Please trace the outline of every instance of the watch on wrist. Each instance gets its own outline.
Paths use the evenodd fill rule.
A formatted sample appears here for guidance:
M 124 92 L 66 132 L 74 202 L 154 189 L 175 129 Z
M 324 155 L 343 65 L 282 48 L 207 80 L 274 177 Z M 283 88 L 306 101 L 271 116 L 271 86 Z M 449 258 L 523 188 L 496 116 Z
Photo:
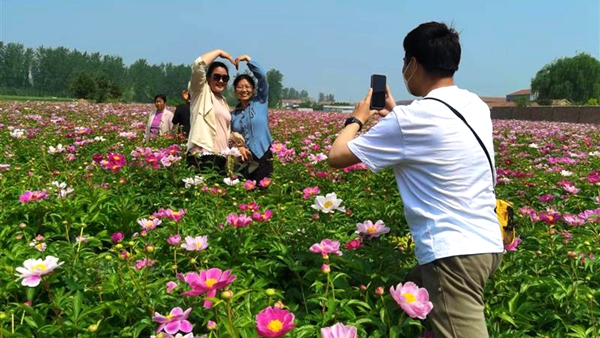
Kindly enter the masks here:
M 349 124 L 356 123 L 359 125 L 359 131 L 361 131 L 363 126 L 363 124 L 360 120 L 355 117 L 351 117 L 351 118 L 346 119 L 344 126 L 345 127 L 349 125 Z

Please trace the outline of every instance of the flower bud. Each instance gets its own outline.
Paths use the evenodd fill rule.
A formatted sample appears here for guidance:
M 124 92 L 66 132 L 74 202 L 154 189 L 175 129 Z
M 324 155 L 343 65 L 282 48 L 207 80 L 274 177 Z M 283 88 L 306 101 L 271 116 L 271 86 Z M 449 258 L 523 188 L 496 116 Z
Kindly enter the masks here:
M 95 332 L 98 330 L 98 325 L 94 324 L 93 324 L 89 326 L 88 327 L 88 332 L 94 333 Z
M 153 253 L 155 250 L 155 246 L 151 244 L 147 244 L 149 245 L 146 245 L 145 250 L 147 253 Z
M 329 265 L 325 264 L 323 264 L 321 268 L 322 273 L 327 274 L 329 274 L 331 271 L 331 269 Z
M 230 290 L 226 290 L 221 293 L 221 299 L 228 300 L 232 298 L 233 296 L 233 292 Z
M 375 293 L 380 296 L 384 294 L 384 290 L 383 287 L 380 286 L 376 288 Z
M 214 331 L 217 327 L 217 326 L 216 322 L 215 322 L 211 320 L 209 320 L 207 324 L 207 328 L 212 331 L 213 329 Z
M 282 301 L 276 301 L 278 302 L 274 303 L 274 307 L 279 309 L 283 309 L 285 305 L 284 304 Z
M 190 261 L 191 264 L 196 264 L 197 262 L 197 260 L 195 258 L 191 258 Z
M 274 289 L 270 288 L 266 290 L 266 294 L 270 297 L 274 296 L 276 292 Z

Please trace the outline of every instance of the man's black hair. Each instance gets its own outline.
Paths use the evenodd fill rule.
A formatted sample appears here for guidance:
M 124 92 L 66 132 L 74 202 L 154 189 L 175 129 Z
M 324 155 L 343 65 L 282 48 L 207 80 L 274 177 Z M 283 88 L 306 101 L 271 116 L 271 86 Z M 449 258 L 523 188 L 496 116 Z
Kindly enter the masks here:
M 452 77 L 459 67 L 461 53 L 461 49 L 459 39 L 459 35 L 455 29 L 449 28 L 446 24 L 437 22 L 428 22 L 420 25 L 409 33 L 405 38 L 403 44 L 405 52 L 405 66 L 413 56 L 420 63 L 430 75 L 441 77 Z

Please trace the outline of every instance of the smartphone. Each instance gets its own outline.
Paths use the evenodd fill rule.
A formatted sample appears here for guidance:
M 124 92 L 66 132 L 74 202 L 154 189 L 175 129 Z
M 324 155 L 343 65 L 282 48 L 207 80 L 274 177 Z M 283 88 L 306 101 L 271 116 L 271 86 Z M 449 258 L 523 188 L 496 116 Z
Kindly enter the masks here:
M 381 110 L 385 108 L 386 92 L 386 76 L 384 75 L 373 74 L 371 77 L 371 81 L 372 95 L 370 105 L 370 109 L 375 110 Z

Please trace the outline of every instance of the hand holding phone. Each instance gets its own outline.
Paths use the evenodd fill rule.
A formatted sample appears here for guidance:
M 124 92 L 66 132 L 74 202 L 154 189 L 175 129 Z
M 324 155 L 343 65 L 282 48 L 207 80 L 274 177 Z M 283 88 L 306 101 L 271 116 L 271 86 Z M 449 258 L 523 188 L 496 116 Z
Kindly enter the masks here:
M 371 77 L 371 83 L 372 93 L 370 105 L 370 109 L 375 110 L 382 110 L 385 108 L 386 98 L 386 76 L 384 75 L 373 74 Z

